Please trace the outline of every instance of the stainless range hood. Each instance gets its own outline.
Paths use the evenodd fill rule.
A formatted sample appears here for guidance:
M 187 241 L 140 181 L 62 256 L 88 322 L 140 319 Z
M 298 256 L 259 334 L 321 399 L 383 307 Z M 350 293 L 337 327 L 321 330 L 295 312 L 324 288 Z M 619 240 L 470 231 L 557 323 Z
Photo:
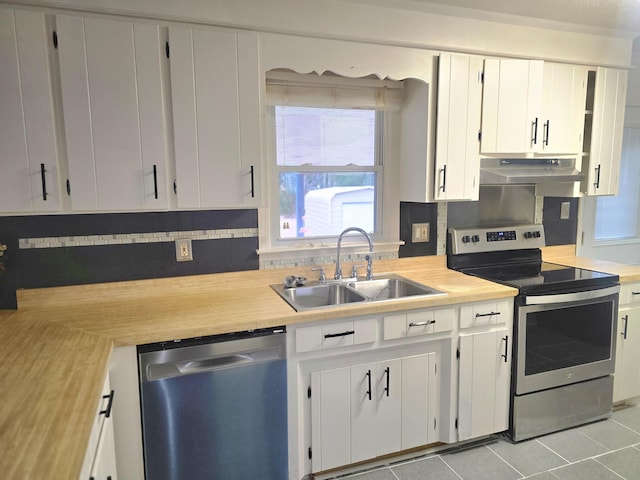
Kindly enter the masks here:
M 480 179 L 480 185 L 514 185 L 521 184 L 566 183 L 578 182 L 584 180 L 584 175 L 575 168 L 575 159 L 507 159 L 481 158 Z

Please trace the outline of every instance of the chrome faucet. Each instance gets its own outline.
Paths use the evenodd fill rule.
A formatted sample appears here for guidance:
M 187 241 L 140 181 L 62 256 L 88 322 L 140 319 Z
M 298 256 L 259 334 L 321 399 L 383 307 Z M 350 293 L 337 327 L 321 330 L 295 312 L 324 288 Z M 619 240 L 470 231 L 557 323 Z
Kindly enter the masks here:
M 347 233 L 353 231 L 361 233 L 366 239 L 369 245 L 369 251 L 371 254 L 374 250 L 372 241 L 368 233 L 364 230 L 358 227 L 349 227 L 340 234 L 338 238 L 337 247 L 336 270 L 335 269 L 334 279 L 338 280 L 342 279 L 341 254 L 341 244 L 343 236 Z M 367 264 L 366 279 L 370 281 L 373 277 L 372 270 L 372 263 L 373 259 L 372 255 L 368 255 L 364 258 L 367 260 Z

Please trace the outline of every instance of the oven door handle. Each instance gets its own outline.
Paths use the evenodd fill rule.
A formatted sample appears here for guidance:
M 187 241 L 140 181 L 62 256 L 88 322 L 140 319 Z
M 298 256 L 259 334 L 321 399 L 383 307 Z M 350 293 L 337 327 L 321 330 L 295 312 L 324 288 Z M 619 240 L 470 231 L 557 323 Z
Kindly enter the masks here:
M 619 285 L 600 289 L 576 292 L 572 293 L 555 294 L 545 295 L 533 295 L 525 296 L 525 305 L 539 305 L 574 302 L 577 301 L 590 300 L 604 297 L 618 293 L 620 289 Z

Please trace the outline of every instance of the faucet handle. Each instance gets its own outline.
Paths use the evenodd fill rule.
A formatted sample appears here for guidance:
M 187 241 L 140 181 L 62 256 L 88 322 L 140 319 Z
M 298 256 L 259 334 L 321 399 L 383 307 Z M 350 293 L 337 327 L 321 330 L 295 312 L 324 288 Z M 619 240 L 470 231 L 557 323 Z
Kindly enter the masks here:
M 352 265 L 351 278 L 352 278 L 356 279 L 358 276 L 358 268 L 362 268 L 364 266 L 360 264 L 354 264 Z
M 316 266 L 318 267 L 312 267 L 311 271 L 320 271 L 320 275 L 319 280 L 321 283 L 324 282 L 326 282 L 326 275 L 324 267 L 320 266 Z

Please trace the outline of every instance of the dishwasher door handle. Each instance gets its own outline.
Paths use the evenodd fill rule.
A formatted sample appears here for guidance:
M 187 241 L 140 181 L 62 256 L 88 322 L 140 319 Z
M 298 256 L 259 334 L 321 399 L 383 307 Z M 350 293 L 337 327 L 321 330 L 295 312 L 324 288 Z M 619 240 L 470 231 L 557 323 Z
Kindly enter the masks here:
M 151 381 L 187 375 L 196 374 L 202 372 L 208 372 L 252 364 L 279 360 L 284 357 L 281 347 L 271 347 L 252 351 L 229 354 L 225 355 L 162 363 L 150 364 L 146 366 L 146 380 Z

